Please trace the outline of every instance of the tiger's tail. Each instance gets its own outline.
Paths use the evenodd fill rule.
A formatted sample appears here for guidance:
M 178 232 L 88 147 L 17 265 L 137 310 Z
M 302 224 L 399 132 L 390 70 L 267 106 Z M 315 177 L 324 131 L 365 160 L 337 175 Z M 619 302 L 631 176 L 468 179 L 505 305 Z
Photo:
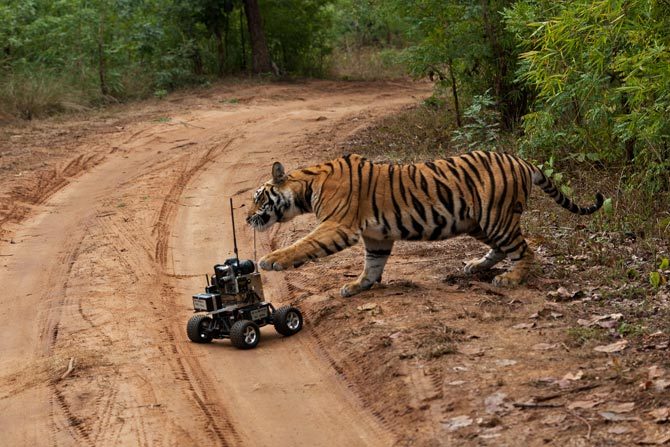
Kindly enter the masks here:
M 534 184 L 538 186 L 546 193 L 555 200 L 557 204 L 573 213 L 581 215 L 589 215 L 594 213 L 601 208 L 604 202 L 604 197 L 600 192 L 596 193 L 595 200 L 595 204 L 587 207 L 582 207 L 576 204 L 562 193 L 546 175 L 538 168 L 534 167 L 532 178 Z

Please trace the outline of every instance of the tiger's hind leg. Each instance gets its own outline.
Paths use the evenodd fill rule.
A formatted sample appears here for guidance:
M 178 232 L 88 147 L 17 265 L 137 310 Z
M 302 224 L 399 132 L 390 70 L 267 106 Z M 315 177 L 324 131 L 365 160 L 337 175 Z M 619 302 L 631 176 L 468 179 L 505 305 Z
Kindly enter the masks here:
M 528 245 L 521 232 L 518 216 L 509 228 L 500 237 L 493 239 L 499 243 L 500 249 L 513 263 L 510 270 L 495 277 L 492 283 L 497 286 L 510 286 L 517 285 L 524 281 L 529 270 L 534 263 L 534 255 L 532 250 Z
M 486 255 L 481 258 L 471 260 L 467 262 L 464 268 L 465 273 L 471 274 L 489 269 L 507 257 L 504 252 L 478 227 L 477 229 L 469 233 L 473 237 L 483 242 L 491 247 L 491 249 Z
M 512 262 L 514 263 L 510 270 L 495 277 L 492 283 L 497 286 L 508 286 L 517 285 L 524 281 L 530 268 L 534 263 L 534 255 L 532 250 L 524 240 L 522 246 L 507 254 Z
M 349 297 L 371 288 L 375 282 L 380 282 L 384 268 L 392 250 L 393 244 L 393 240 L 375 240 L 364 237 L 365 251 L 365 263 L 364 270 L 356 280 L 347 284 L 342 287 L 340 292 L 343 297 Z

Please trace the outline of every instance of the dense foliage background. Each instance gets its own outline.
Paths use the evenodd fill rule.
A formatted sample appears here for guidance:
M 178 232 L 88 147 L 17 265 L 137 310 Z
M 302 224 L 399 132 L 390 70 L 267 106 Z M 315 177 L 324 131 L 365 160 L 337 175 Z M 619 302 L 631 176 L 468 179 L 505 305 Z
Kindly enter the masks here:
M 621 166 L 623 183 L 652 193 L 670 190 L 670 50 L 670 0 L 447 0 L 4 0 L 0 6 L 0 111 L 27 119 L 43 115 L 150 96 L 161 97 L 178 87 L 206 84 L 218 78 L 243 75 L 298 76 L 331 76 L 353 79 L 372 79 L 408 75 L 431 78 L 436 92 L 428 105 L 444 109 L 454 123 L 451 139 L 464 149 L 501 146 L 500 133 L 519 136 L 512 141 L 528 158 L 570 160 L 604 166 Z

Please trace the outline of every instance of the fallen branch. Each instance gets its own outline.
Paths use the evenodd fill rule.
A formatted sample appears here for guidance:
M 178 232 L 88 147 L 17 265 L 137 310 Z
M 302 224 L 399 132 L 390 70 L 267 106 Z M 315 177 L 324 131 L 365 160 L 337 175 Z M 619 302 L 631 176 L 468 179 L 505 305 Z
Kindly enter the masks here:
M 544 402 L 550 400 L 552 400 L 556 398 L 561 397 L 567 394 L 573 393 L 590 390 L 596 388 L 600 386 L 599 384 L 589 384 L 578 387 L 542 396 L 534 396 L 532 399 L 537 402 Z
M 207 129 L 204 127 L 199 126 L 180 120 L 176 120 L 175 123 L 178 123 L 183 125 L 186 127 L 190 127 L 202 129 Z
M 517 408 L 527 409 L 546 408 L 556 408 L 563 407 L 563 404 L 557 404 L 537 402 L 513 402 L 513 406 Z
M 586 424 L 588 428 L 586 439 L 590 439 L 592 429 L 591 425 L 587 420 L 576 413 L 568 410 L 564 410 L 567 411 L 565 412 L 571 415 L 580 420 Z
M 61 377 L 61 380 L 65 379 L 67 376 L 71 374 L 74 369 L 74 357 L 72 357 L 71 359 L 70 357 L 69 363 L 67 369 Z

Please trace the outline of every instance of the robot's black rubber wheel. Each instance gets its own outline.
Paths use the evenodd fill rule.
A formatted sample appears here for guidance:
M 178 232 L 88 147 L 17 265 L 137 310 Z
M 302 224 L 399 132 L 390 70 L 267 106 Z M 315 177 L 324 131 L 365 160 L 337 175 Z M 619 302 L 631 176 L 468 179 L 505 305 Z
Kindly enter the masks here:
M 285 336 L 289 336 L 293 335 L 301 330 L 303 326 L 303 318 L 301 313 L 297 308 L 289 306 L 282 306 L 273 313 L 273 323 L 276 331 L 280 334 Z
M 257 346 L 260 340 L 260 329 L 255 323 L 249 320 L 240 320 L 235 322 L 231 328 L 230 334 L 230 338 L 232 345 L 240 349 L 251 349 Z
M 190 318 L 187 324 L 187 333 L 188 337 L 192 342 L 199 343 L 208 343 L 212 341 L 212 337 L 206 333 L 206 329 L 212 324 L 212 320 L 209 316 L 200 314 L 201 315 L 195 315 Z

